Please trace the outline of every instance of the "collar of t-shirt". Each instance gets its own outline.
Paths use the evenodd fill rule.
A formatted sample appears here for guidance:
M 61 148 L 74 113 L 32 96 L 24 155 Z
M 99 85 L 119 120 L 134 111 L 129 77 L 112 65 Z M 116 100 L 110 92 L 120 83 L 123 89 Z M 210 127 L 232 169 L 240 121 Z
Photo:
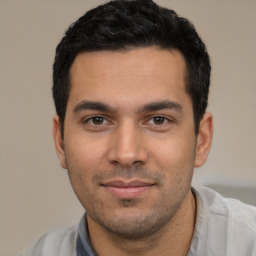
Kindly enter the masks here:
M 78 231 L 78 235 L 76 244 L 77 252 L 77 256 L 97 256 L 97 254 L 94 250 L 90 242 L 87 223 L 86 212 L 79 223 Z M 196 255 L 197 250 L 198 248 L 199 238 L 199 234 L 202 226 L 203 216 L 203 210 L 202 203 L 198 194 L 196 190 L 192 189 L 194 195 L 196 199 L 197 209 L 196 225 L 188 254 L 186 255 L 189 256 Z

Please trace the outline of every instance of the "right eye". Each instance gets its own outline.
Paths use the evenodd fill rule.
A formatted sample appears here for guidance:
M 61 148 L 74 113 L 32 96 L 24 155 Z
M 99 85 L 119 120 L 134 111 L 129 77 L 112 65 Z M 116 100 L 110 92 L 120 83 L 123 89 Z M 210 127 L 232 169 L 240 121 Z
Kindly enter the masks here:
M 107 124 L 108 122 L 104 117 L 100 116 L 93 116 L 89 118 L 84 121 L 84 123 L 88 123 L 88 124 L 97 126 Z
M 85 117 L 82 121 L 82 125 L 86 131 L 87 130 L 93 132 L 98 132 L 106 130 L 112 127 L 113 124 L 110 119 L 107 118 L 103 116 L 99 115 L 93 115 Z

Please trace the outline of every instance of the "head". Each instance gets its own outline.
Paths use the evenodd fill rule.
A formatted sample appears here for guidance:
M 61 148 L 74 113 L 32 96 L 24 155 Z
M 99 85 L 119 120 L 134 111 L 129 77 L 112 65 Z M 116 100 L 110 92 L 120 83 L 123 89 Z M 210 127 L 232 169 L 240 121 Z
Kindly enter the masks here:
M 190 187 L 194 167 L 200 166 L 205 162 L 211 143 L 212 119 L 210 114 L 206 112 L 210 67 L 205 47 L 192 26 L 186 19 L 180 18 L 173 11 L 162 8 L 148 0 L 138 1 L 112 1 L 88 12 L 69 28 L 57 49 L 54 67 L 54 81 L 53 92 L 57 113 L 54 119 L 54 136 L 56 148 L 62 167 L 67 169 L 72 186 L 79 200 L 86 210 L 90 234 L 94 234 L 95 230 L 109 233 L 131 239 L 144 237 L 165 229 L 177 213 L 185 219 L 188 213 L 192 195 Z
M 62 136 L 64 132 L 64 125 L 66 109 L 71 86 L 70 79 L 70 69 L 78 53 L 109 50 L 117 51 L 143 47 L 156 46 L 162 49 L 176 49 L 180 51 L 184 57 L 186 62 L 185 83 L 185 88 L 192 100 L 195 131 L 196 135 L 198 133 L 199 125 L 207 107 L 210 79 L 210 74 L 211 68 L 208 54 L 204 44 L 198 35 L 193 25 L 187 19 L 180 17 L 172 10 L 160 7 L 150 0 L 130 1 L 117 0 L 98 7 L 89 11 L 74 23 L 70 27 L 56 49 L 56 55 L 53 70 L 53 96 L 57 114 L 60 120 Z

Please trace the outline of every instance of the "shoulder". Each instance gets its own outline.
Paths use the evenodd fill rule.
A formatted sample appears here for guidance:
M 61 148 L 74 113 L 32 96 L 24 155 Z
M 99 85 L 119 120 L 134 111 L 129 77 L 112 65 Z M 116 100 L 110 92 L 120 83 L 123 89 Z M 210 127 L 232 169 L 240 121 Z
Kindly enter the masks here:
M 203 209 L 214 215 L 222 215 L 226 217 L 231 219 L 233 222 L 238 224 L 247 228 L 253 232 L 256 232 L 256 207 L 242 203 L 241 201 L 235 199 L 225 198 L 216 192 L 206 187 L 202 187 L 196 190 L 204 202 L 203 204 L 206 209 Z
M 237 225 L 241 225 L 245 227 L 245 228 L 249 230 L 256 235 L 256 207 L 249 205 L 243 203 L 237 200 L 233 199 L 226 199 L 226 202 L 229 207 L 231 216 L 233 220 L 233 222 L 237 223 Z
M 230 255 L 256 255 L 256 207 L 242 203 L 238 200 L 225 198 L 213 190 L 204 187 L 194 190 L 201 203 L 202 213 L 202 221 L 204 228 L 203 236 L 208 238 L 207 244 L 216 252 L 216 248 L 219 248 L 219 252 L 224 251 L 231 253 Z
M 69 228 L 65 229 L 56 230 L 45 234 L 41 237 L 38 240 L 29 250 L 19 255 L 20 256 L 35 256 L 33 255 L 40 256 L 75 256 L 76 254 L 76 244 L 77 230 L 77 226 L 74 226 Z

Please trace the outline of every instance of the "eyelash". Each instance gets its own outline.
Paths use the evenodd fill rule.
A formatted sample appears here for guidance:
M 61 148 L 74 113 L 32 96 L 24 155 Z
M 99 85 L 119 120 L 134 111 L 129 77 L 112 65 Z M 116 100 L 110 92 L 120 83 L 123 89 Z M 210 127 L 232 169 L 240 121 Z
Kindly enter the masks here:
M 103 123 L 99 124 L 91 123 L 94 121 L 98 118 L 98 119 L 102 119 L 104 123 L 105 121 L 109 122 L 108 121 L 105 117 L 98 115 L 94 115 L 96 116 L 92 116 L 88 118 L 87 118 L 81 122 L 84 124 L 89 124 L 93 126 L 101 126 L 102 124 Z
M 160 126 L 162 126 L 167 124 L 173 121 L 170 120 L 170 119 L 164 116 L 158 115 L 160 116 L 154 116 L 149 119 L 150 120 L 146 122 L 149 123 L 152 119 L 153 121 L 153 122 L 157 120 L 155 119 L 161 119 L 162 123 L 158 124 L 154 123 L 151 125 Z

